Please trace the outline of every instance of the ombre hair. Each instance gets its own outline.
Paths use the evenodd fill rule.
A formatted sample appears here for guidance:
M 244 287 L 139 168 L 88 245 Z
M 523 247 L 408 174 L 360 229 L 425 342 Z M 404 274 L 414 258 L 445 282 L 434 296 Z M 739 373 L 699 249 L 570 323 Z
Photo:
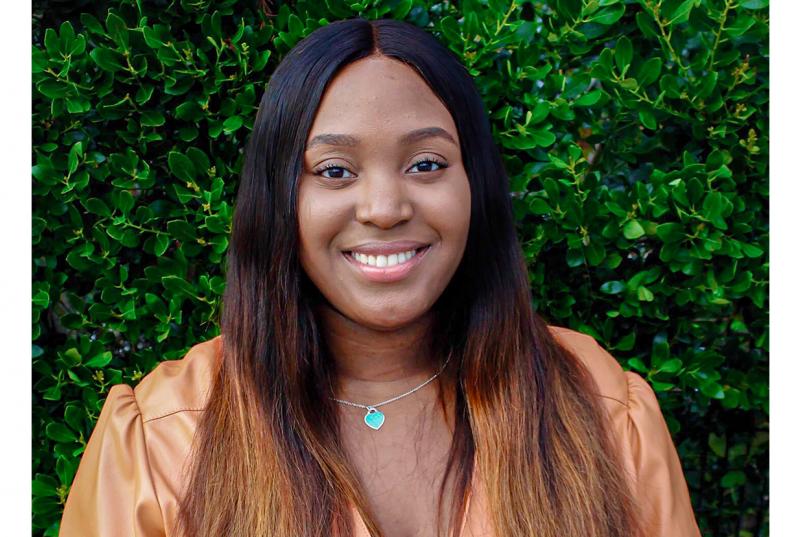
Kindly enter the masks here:
M 453 384 L 455 430 L 438 504 L 440 524 L 445 483 L 450 478 L 455 498 L 445 527 L 458 537 L 476 463 L 497 537 L 628 537 L 638 533 L 635 505 L 595 383 L 581 361 L 555 341 L 544 321 L 533 311 L 525 261 L 516 235 L 507 179 L 482 101 L 471 76 L 455 55 L 424 30 L 400 21 L 351 19 L 324 25 L 297 44 L 277 67 L 262 98 L 246 149 L 233 220 L 221 321 L 222 355 L 192 447 L 187 485 L 180 504 L 178 533 L 190 537 L 323 537 L 352 535 L 350 504 L 356 507 L 373 537 L 381 535 L 338 433 L 336 403 L 328 397 L 336 371 L 313 311 L 319 294 L 300 266 L 297 194 L 307 137 L 327 85 L 345 65 L 378 54 L 411 65 L 453 116 L 471 192 L 471 219 L 465 253 L 455 275 L 435 305 L 434 359 L 438 368 L 451 356 L 444 379 Z

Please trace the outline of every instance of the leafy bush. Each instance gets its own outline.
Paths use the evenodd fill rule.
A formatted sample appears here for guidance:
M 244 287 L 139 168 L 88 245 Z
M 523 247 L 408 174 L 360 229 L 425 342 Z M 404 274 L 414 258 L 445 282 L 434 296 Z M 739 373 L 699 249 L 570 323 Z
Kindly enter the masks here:
M 224 281 L 223 267 L 241 152 L 270 72 L 297 41 L 327 21 L 355 16 L 400 18 L 430 29 L 460 56 L 477 80 L 505 159 L 536 308 L 552 323 L 573 327 L 597 337 L 625 366 L 645 376 L 657 392 L 681 456 L 700 525 L 706 535 L 767 536 L 767 316 L 768 0 L 647 0 L 465 1 L 459 6 L 422 0 L 342 0 L 279 2 L 273 15 L 260 3 L 230 0 L 114 1 L 104 3 L 34 3 L 33 84 L 33 183 L 34 533 L 55 536 L 63 502 L 109 385 L 136 382 L 161 360 L 180 358 L 191 344 L 218 334 L 217 318 Z

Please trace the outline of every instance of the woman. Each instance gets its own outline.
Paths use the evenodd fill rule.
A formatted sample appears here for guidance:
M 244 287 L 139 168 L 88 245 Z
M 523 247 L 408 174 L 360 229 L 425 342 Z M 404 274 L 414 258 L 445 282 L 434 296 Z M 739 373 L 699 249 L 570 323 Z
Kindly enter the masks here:
M 469 75 L 452 54 L 425 31 L 401 22 L 353 19 L 323 26 L 297 45 L 276 70 L 263 97 L 247 149 L 235 211 L 220 336 L 194 346 L 182 360 L 163 362 L 134 388 L 119 384 L 110 391 L 73 483 L 63 516 L 61 535 L 314 536 L 631 536 L 699 536 L 679 461 L 653 392 L 640 376 L 625 372 L 591 337 L 547 325 L 532 311 L 525 264 L 516 238 L 507 181 L 481 100 Z

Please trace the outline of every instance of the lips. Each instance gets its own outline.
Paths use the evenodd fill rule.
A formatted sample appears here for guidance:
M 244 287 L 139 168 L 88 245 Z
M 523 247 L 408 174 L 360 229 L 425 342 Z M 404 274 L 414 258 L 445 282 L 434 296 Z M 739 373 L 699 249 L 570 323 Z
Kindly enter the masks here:
M 427 255 L 431 248 L 428 246 L 420 247 L 418 253 L 406 262 L 391 266 L 383 267 L 378 267 L 364 264 L 356 260 L 350 252 L 343 252 L 344 257 L 350 266 L 354 268 L 360 275 L 368 280 L 375 282 L 387 283 L 399 281 L 405 279 L 411 272 Z
M 430 246 L 430 243 L 411 240 L 401 240 L 388 242 L 375 241 L 365 242 L 343 249 L 343 252 L 350 254 L 355 251 L 367 255 L 383 255 L 387 256 L 411 250 L 419 251 L 424 248 Z

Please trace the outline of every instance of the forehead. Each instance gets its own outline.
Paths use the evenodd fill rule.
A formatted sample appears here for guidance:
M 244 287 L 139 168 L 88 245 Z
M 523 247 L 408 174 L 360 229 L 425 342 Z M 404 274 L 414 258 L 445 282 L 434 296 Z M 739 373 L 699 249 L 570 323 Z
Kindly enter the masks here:
M 450 113 L 421 77 L 415 69 L 399 61 L 385 57 L 368 57 L 348 65 L 340 71 L 328 85 L 317 112 L 308 140 L 321 133 L 342 133 L 371 137 L 385 135 L 389 133 L 405 133 L 419 127 L 439 127 L 457 137 L 456 127 Z

